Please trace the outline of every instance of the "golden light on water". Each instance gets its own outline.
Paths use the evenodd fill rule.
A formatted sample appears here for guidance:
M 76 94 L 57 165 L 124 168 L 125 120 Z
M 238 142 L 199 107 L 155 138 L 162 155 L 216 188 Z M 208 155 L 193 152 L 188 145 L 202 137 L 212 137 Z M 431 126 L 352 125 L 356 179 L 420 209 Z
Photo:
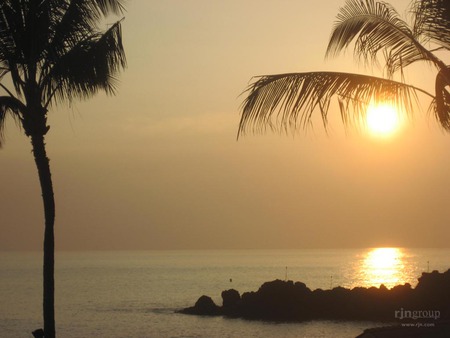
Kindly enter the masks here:
M 405 272 L 405 266 L 403 260 L 404 253 L 398 248 L 375 248 L 368 252 L 361 267 L 363 276 L 366 285 L 379 286 L 382 284 L 389 288 L 390 288 L 396 285 L 403 284 L 403 279 Z
M 398 112 L 394 106 L 386 103 L 381 103 L 377 104 L 372 104 L 368 107 L 366 119 L 367 125 L 369 130 L 372 135 L 386 137 L 391 135 L 399 129 L 400 125 L 400 120 Z

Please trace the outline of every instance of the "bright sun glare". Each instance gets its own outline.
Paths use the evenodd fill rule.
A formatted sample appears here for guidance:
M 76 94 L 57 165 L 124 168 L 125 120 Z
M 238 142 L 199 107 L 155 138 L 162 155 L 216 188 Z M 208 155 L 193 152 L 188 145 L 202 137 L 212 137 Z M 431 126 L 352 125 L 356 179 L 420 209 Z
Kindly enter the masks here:
M 397 262 L 399 254 L 399 249 L 395 248 L 378 248 L 371 251 L 368 255 L 367 259 L 367 263 L 374 269 L 389 269 L 394 268 Z
M 391 287 L 398 284 L 403 279 L 403 254 L 400 248 L 377 248 L 370 251 L 365 258 L 364 270 L 365 273 L 366 283 L 373 285 L 378 285 L 383 284 L 388 287 Z
M 367 117 L 366 119 L 369 130 L 372 134 L 379 136 L 389 136 L 393 134 L 399 127 L 400 123 L 399 116 L 397 111 L 392 105 L 386 104 L 379 104 L 375 105 L 370 105 L 367 111 Z

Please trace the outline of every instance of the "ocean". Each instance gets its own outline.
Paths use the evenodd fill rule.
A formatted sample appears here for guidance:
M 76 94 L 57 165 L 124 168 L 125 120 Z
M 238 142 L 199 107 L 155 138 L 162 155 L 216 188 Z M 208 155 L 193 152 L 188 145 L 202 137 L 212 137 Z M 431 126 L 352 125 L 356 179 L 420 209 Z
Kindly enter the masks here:
M 240 292 L 255 291 L 265 282 L 278 279 L 304 282 L 311 289 L 327 289 L 339 286 L 350 288 L 357 286 L 378 286 L 384 283 L 388 288 L 398 284 L 410 283 L 414 287 L 422 272 L 436 270 L 442 272 L 450 268 L 450 249 L 402 249 L 290 250 L 144 251 L 86 252 L 58 252 L 56 258 L 56 329 L 58 338 L 76 338 L 99 337 L 116 338 L 173 337 L 308 337 L 355 337 L 365 329 L 386 324 L 371 322 L 310 321 L 299 323 L 276 323 L 214 317 L 204 317 L 179 314 L 176 310 L 193 305 L 201 295 L 208 295 L 221 306 L 221 291 L 233 288 Z M 33 330 L 42 327 L 42 256 L 40 252 L 0 252 L 0 338 L 30 338 Z

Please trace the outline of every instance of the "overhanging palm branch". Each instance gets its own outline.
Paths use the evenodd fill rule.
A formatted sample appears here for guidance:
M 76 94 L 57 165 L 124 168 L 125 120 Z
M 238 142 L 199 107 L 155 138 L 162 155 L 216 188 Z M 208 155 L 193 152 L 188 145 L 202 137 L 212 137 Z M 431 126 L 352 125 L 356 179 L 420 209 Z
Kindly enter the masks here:
M 341 8 L 331 35 L 325 56 L 334 56 L 354 43 L 354 54 L 368 64 L 378 63 L 381 53 L 384 57 L 387 78 L 337 72 L 319 72 L 297 73 L 261 76 L 244 91 L 248 95 L 244 102 L 238 134 L 242 134 L 252 126 L 254 131 L 262 131 L 267 127 L 277 130 L 288 128 L 297 129 L 309 126 L 314 110 L 320 111 L 323 122 L 326 128 L 331 100 L 334 96 L 339 103 L 342 119 L 345 124 L 362 120 L 371 100 L 391 101 L 405 113 L 412 113 L 417 100 L 417 94 L 422 93 L 432 98 L 430 110 L 434 112 L 444 130 L 450 131 L 450 68 L 423 44 L 431 40 L 438 41 L 442 48 L 448 48 L 450 28 L 450 0 L 412 0 L 412 8 L 417 11 L 415 28 L 411 29 L 390 4 L 373 0 L 347 0 L 346 4 Z M 437 68 L 436 90 L 434 95 L 414 86 L 394 80 L 394 76 L 399 70 L 403 81 L 403 70 L 409 65 L 418 61 L 427 61 Z M 434 15 L 439 17 L 433 22 Z
M 340 110 L 343 121 L 347 124 L 360 122 L 365 110 L 372 100 L 379 101 L 388 101 L 407 112 L 411 112 L 417 100 L 417 94 L 421 92 L 432 97 L 432 95 L 418 88 L 399 82 L 365 75 L 337 72 L 308 72 L 261 76 L 245 90 L 248 95 L 244 102 L 238 134 L 244 134 L 251 125 L 254 131 L 263 131 L 268 127 L 275 130 L 306 128 L 311 122 L 311 118 L 314 111 L 319 110 L 325 127 L 327 126 L 328 114 L 332 99 L 336 98 L 339 103 Z

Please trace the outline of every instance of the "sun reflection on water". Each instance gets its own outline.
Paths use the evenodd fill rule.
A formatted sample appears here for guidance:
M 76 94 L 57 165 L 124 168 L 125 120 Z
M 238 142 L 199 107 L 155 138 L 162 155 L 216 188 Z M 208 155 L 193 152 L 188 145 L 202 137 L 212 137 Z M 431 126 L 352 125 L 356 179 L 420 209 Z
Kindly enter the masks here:
M 404 254 L 400 248 L 375 248 L 368 252 L 361 267 L 361 272 L 364 282 L 367 286 L 376 286 L 378 287 L 382 284 L 389 288 L 391 288 L 396 285 L 402 284 L 405 276 L 405 265 L 403 260 Z

